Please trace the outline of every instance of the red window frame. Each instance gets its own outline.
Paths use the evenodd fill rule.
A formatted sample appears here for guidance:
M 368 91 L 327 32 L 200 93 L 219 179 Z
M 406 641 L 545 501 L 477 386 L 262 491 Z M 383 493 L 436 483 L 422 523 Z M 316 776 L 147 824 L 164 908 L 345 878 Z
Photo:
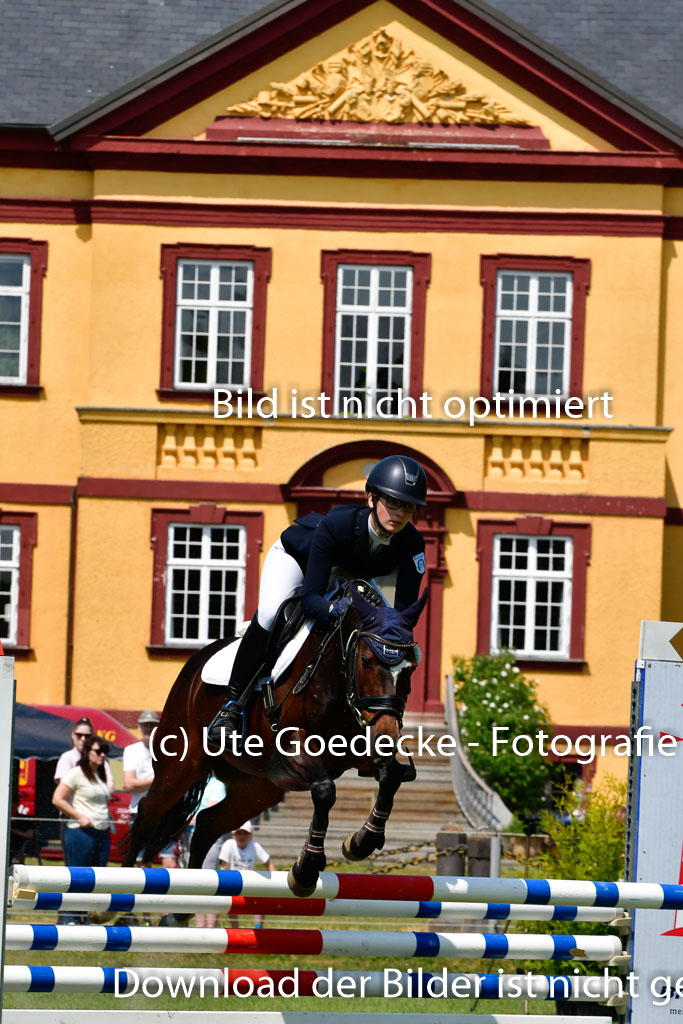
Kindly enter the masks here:
M 485 397 L 493 397 L 495 346 L 496 306 L 496 290 L 498 270 L 516 270 L 534 272 L 560 272 L 571 273 L 573 281 L 573 290 L 569 379 L 569 397 L 581 397 L 583 390 L 583 374 L 586 309 L 586 298 L 590 286 L 591 268 L 590 260 L 570 257 L 495 254 L 481 256 L 480 269 L 480 282 L 483 287 L 483 323 L 480 394 Z
M 196 645 L 166 645 L 164 636 L 168 537 L 168 525 L 175 522 L 201 525 L 217 525 L 226 524 L 246 526 L 245 609 L 257 609 L 258 599 L 259 558 L 263 537 L 263 513 L 252 511 L 230 512 L 223 507 L 208 503 L 181 509 L 152 509 L 151 520 L 151 546 L 153 550 L 153 574 L 150 643 L 147 649 L 151 655 L 186 656 L 198 649 Z
M 410 266 L 413 270 L 413 288 L 411 322 L 410 376 L 409 393 L 417 402 L 417 412 L 420 416 L 421 404 L 418 400 L 423 390 L 424 349 L 425 341 L 426 292 L 431 276 L 431 254 L 402 251 L 340 249 L 321 251 L 321 277 L 324 287 L 323 318 L 322 371 L 321 391 L 330 396 L 334 394 L 335 362 L 335 335 L 338 268 L 340 264 Z
M 591 545 L 591 525 L 587 523 L 573 523 L 559 522 L 537 515 L 531 515 L 514 519 L 480 520 L 477 525 L 477 558 L 480 564 L 477 640 L 477 653 L 485 654 L 490 652 L 490 638 L 492 603 L 492 574 L 494 537 L 498 535 L 541 536 L 567 536 L 573 540 L 572 597 L 569 654 L 568 658 L 536 657 L 521 656 L 518 662 L 551 667 L 576 662 L 584 662 L 587 574 Z
M 26 382 L 13 384 L 7 383 L 0 384 L 0 395 L 33 396 L 40 394 L 40 359 L 42 324 L 43 281 L 47 268 L 48 242 L 30 239 L 0 238 L 0 254 L 16 254 L 30 257 L 29 316 L 27 339 L 27 371 Z
M 2 643 L 6 655 L 17 656 L 30 653 L 30 629 L 33 564 L 33 550 L 37 541 L 37 513 L 29 512 L 7 512 L 0 509 L 0 525 L 20 526 L 19 585 L 17 617 L 17 635 L 16 644 Z
M 270 278 L 272 259 L 272 249 L 252 246 L 234 246 L 180 243 L 161 246 L 160 272 L 163 283 L 160 386 L 157 393 L 161 399 L 208 401 L 212 396 L 212 388 L 175 388 L 174 375 L 178 261 L 182 259 L 221 261 L 249 261 L 253 263 L 254 275 L 251 350 L 251 377 L 245 386 L 251 387 L 257 395 L 263 392 L 265 344 L 265 323 L 267 284 Z

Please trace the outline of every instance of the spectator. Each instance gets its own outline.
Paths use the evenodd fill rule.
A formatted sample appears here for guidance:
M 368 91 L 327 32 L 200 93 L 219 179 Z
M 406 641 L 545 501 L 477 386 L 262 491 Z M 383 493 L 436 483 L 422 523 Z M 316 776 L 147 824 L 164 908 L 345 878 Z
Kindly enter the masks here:
M 110 823 L 108 806 L 113 790 L 107 780 L 104 759 L 109 751 L 109 744 L 96 735 L 92 735 L 84 741 L 82 754 L 77 766 L 69 770 L 56 787 L 52 802 L 70 819 L 67 823 L 65 838 L 69 866 L 101 867 L 107 864 L 110 848 Z M 75 917 L 67 923 L 76 923 L 80 918 Z
M 154 710 L 145 710 L 139 715 L 138 722 L 142 735 L 142 740 L 125 747 L 123 756 L 124 790 L 131 793 L 129 812 L 132 825 L 140 802 L 151 786 L 154 776 L 154 763 L 150 749 L 150 743 L 153 732 L 160 721 L 159 715 Z M 166 868 L 175 868 L 179 866 L 176 852 L 177 840 L 174 840 L 160 851 L 161 865 Z
M 190 827 L 192 832 L 194 831 L 194 822 L 200 813 L 207 808 L 220 802 L 226 797 L 226 787 L 215 775 L 211 775 L 205 788 L 193 822 Z M 226 833 L 218 838 L 209 849 L 202 863 L 202 868 L 217 869 L 220 850 L 229 835 Z M 196 927 L 215 927 L 218 919 L 218 913 L 196 913 L 194 923 Z
M 221 869 L 241 870 L 254 870 L 257 861 L 268 871 L 275 870 L 269 855 L 259 843 L 252 839 L 252 826 L 251 821 L 247 821 L 239 829 L 232 831 L 232 837 L 224 842 L 219 854 L 219 865 Z M 254 921 L 254 928 L 260 928 L 263 923 L 263 915 L 256 915 Z M 238 918 L 234 915 L 230 915 L 230 927 L 239 927 Z
M 69 770 L 77 765 L 81 757 L 85 740 L 93 734 L 93 728 L 91 720 L 87 717 L 83 717 L 75 722 L 71 734 L 72 747 L 61 755 L 57 763 L 54 774 L 55 784 L 59 783 Z M 109 784 L 114 790 L 114 781 L 109 764 L 105 761 L 105 770 Z

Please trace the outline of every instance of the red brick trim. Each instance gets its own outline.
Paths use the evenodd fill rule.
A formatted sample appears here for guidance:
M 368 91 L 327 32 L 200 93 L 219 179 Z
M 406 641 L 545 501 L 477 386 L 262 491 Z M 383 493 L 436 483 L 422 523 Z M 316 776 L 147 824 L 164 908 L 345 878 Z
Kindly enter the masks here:
M 572 274 L 573 284 L 573 293 L 569 382 L 569 396 L 582 396 L 586 297 L 590 284 L 591 263 L 588 259 L 543 256 L 498 254 L 480 256 L 480 281 L 484 290 L 483 303 L 481 378 L 481 395 L 489 397 L 493 395 L 497 272 L 504 269 L 536 271 L 567 272 Z
M 281 503 L 284 499 L 282 486 L 278 484 L 240 483 L 128 479 L 81 477 L 77 486 L 77 497 L 167 500 L 208 501 L 219 500 L 224 502 L 237 503 L 255 501 L 266 503 Z
M 22 504 L 70 505 L 74 488 L 70 485 L 16 483 L 0 483 L 0 501 Z
M 5 642 L 4 646 L 6 654 L 12 656 L 22 650 L 30 649 L 30 628 L 33 561 L 33 550 L 37 541 L 37 514 L 33 512 L 8 512 L 0 509 L 0 525 L 19 525 L 20 531 L 19 583 L 16 645 L 11 645 Z
M 47 268 L 48 243 L 31 239 L 11 238 L 0 238 L 0 254 L 13 253 L 30 256 L 30 280 L 27 367 L 26 388 L 36 389 L 34 394 L 40 391 L 40 360 L 42 317 L 43 281 Z M 22 384 L 11 384 L 9 385 L 0 385 L 0 394 L 19 394 Z
M 324 285 L 323 318 L 322 378 L 321 391 L 331 396 L 334 394 L 336 299 L 337 295 L 337 270 L 340 264 L 349 263 L 373 265 L 409 266 L 413 268 L 413 287 L 411 327 L 410 378 L 409 388 L 410 396 L 417 399 L 423 390 L 423 374 L 425 329 L 426 291 L 429 284 L 431 272 L 431 254 L 399 251 L 338 249 L 340 250 L 322 250 L 321 255 L 321 277 Z M 418 403 L 418 414 L 421 407 Z
M 478 210 L 452 210 L 406 207 L 397 208 L 253 203 L 219 203 L 143 200 L 107 200 L 79 201 L 78 206 L 69 200 L 42 200 L 0 199 L 0 220 L 15 220 L 25 223 L 101 223 L 231 227 L 268 227 L 385 232 L 414 232 L 562 235 L 592 235 L 622 237 L 662 237 L 669 240 L 683 240 L 683 217 L 655 214 L 590 211 Z
M 399 122 L 395 123 L 339 121 L 310 121 L 275 118 L 218 116 L 206 129 L 205 136 L 207 140 L 248 146 L 271 140 L 288 144 L 303 141 L 309 144 L 340 140 L 347 144 L 366 146 L 418 146 L 451 148 L 453 144 L 528 150 L 537 149 L 550 150 L 550 143 L 538 126 L 497 124 L 468 124 L 452 125 Z
M 168 525 L 173 522 L 191 522 L 201 524 L 227 524 L 244 525 L 247 529 L 247 543 L 245 585 L 245 609 L 256 609 L 258 602 L 259 555 L 262 547 L 263 535 L 263 513 L 252 511 L 228 512 L 225 508 L 207 503 L 182 509 L 152 509 L 151 520 L 151 546 L 154 551 L 150 643 L 148 650 L 150 654 L 159 654 L 160 650 L 174 654 L 178 653 L 178 647 L 165 646 L 164 627 L 166 594 L 165 590 L 168 535 Z
M 250 246 L 201 245 L 181 243 L 161 246 L 161 264 L 160 269 L 163 285 L 160 392 L 165 393 L 172 391 L 176 399 L 196 400 L 201 388 L 187 390 L 174 387 L 174 367 L 177 285 L 177 265 L 179 259 L 232 260 L 241 260 L 253 262 L 254 272 L 251 354 L 251 377 L 246 386 L 250 386 L 256 391 L 261 391 L 263 386 L 265 335 L 266 292 L 271 270 L 272 249 Z M 212 397 L 212 388 L 206 388 L 205 395 Z
M 8 197 L 3 197 L 0 201 L 0 220 L 5 221 L 52 223 L 65 224 L 91 224 L 91 201 L 85 200 Z
M 569 660 L 584 659 L 587 567 L 590 558 L 591 538 L 591 525 L 587 523 L 571 524 L 545 519 L 541 515 L 515 519 L 479 520 L 477 527 L 477 558 L 480 562 L 477 643 L 477 653 L 488 653 L 490 649 L 493 543 L 494 536 L 500 534 L 513 534 L 569 536 L 573 541 L 572 603 L 570 633 Z M 550 665 L 551 659 L 543 659 L 546 664 Z
M 77 486 L 77 497 L 168 500 L 281 503 L 326 495 L 344 500 L 351 493 L 347 490 L 322 487 L 322 470 L 315 468 L 319 460 L 323 467 L 366 455 L 368 441 L 358 441 L 323 451 L 298 471 L 287 484 L 203 482 L 189 480 L 173 481 L 169 480 L 81 477 Z M 680 510 L 667 509 L 665 499 L 645 497 L 527 493 L 487 491 L 456 491 L 446 476 L 419 451 L 400 445 L 399 450 L 422 462 L 428 475 L 430 507 L 445 505 L 477 511 L 544 513 L 572 515 L 598 515 L 662 518 Z M 53 485 L 0 484 L 0 500 L 58 504 L 69 504 L 72 488 Z M 397 452 L 397 445 L 389 441 L 372 441 L 372 453 L 367 455 L 368 459 Z M 340 452 L 339 458 L 326 461 L 333 452 Z M 675 520 L 683 525 L 683 513 Z
M 664 518 L 667 513 L 665 498 L 622 496 L 522 493 L 486 491 L 466 491 L 457 493 L 455 505 L 477 511 L 522 512 L 542 514 L 547 513 L 574 515 L 599 515 Z
M 73 143 L 85 152 L 89 169 L 147 170 L 167 173 L 170 160 L 176 172 L 229 173 L 363 177 L 387 177 L 454 180 L 467 179 L 601 182 L 679 186 L 683 183 L 683 160 L 672 153 L 612 153 L 598 152 L 571 154 L 550 151 L 458 150 L 420 149 L 400 147 L 374 148 L 359 146 L 330 147 L 276 143 L 236 145 L 212 142 L 174 140 L 89 137 Z

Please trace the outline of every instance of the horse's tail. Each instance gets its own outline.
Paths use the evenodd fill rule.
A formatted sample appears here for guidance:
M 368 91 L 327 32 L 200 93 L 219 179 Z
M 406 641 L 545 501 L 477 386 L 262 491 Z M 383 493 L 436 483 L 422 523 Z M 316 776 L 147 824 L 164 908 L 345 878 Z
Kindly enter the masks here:
M 189 788 L 182 798 L 164 812 L 159 820 L 155 822 L 153 838 L 147 842 L 140 833 L 143 829 L 144 807 L 145 797 L 140 801 L 135 818 L 127 837 L 126 864 L 135 863 L 135 859 L 142 850 L 143 862 L 151 862 L 163 847 L 176 840 L 195 814 L 201 800 L 208 779 L 208 775 L 197 781 Z

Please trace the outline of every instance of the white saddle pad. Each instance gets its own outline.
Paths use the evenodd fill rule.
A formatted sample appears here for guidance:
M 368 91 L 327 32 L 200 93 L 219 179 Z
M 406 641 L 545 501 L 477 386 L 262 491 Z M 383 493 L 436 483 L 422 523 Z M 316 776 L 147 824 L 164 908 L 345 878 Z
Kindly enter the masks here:
M 241 638 L 238 638 L 231 643 L 214 654 L 204 665 L 201 677 L 206 684 L 226 686 L 230 679 L 234 661 Z M 291 665 L 307 638 L 314 624 L 314 620 L 310 620 L 303 625 L 297 633 L 288 643 L 279 656 L 272 671 L 272 677 L 276 682 Z

